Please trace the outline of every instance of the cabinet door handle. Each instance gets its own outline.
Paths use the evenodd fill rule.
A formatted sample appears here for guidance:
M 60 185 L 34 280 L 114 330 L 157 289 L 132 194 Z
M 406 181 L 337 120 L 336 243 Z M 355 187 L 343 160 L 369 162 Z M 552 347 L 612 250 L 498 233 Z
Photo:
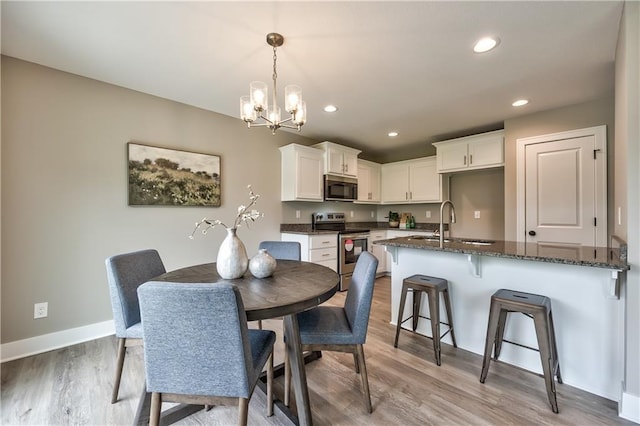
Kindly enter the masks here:
M 409 196 L 408 197 L 408 192 L 405 192 L 405 200 L 406 200 L 410 199 L 408 198 Z
M 321 257 L 326 257 L 331 255 L 326 253 L 321 255 L 323 256 Z
M 463 165 L 467 165 L 467 157 L 465 154 L 463 160 Z
M 472 158 L 472 154 L 470 154 L 469 157 L 469 164 L 471 165 L 473 162 Z

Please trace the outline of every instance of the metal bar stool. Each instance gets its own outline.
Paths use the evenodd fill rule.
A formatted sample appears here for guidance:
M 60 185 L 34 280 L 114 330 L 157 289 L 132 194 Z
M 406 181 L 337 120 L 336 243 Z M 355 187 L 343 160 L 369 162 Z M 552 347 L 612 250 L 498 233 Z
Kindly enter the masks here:
M 548 398 L 554 413 L 558 413 L 554 374 L 557 378 L 558 383 L 562 384 L 561 375 L 554 329 L 550 297 L 504 289 L 500 289 L 492 295 L 490 309 L 482 370 L 479 382 L 484 383 L 487 376 L 490 364 L 492 349 L 496 360 L 498 359 L 503 342 L 514 344 L 529 349 L 538 351 L 540 355 Z M 519 312 L 533 319 L 539 348 L 534 348 L 510 341 L 504 339 L 504 331 L 508 312 Z
M 431 320 L 432 337 L 436 363 L 439 367 L 441 364 L 441 352 L 440 339 L 450 332 L 453 346 L 457 347 L 454 331 L 451 307 L 448 290 L 448 284 L 447 280 L 440 278 L 421 275 L 413 275 L 403 280 L 403 284 L 399 308 L 395 338 L 394 343 L 394 347 L 398 348 L 398 341 L 402 324 L 408 320 L 413 319 L 412 328 L 415 333 L 419 318 Z M 413 296 L 413 314 L 402 321 L 407 292 L 412 290 Z M 422 292 L 427 293 L 429 308 L 430 318 L 420 315 L 420 308 Z M 440 293 L 442 293 L 445 305 L 447 315 L 448 323 L 440 322 Z M 444 334 L 440 335 L 440 324 L 448 325 L 448 329 Z

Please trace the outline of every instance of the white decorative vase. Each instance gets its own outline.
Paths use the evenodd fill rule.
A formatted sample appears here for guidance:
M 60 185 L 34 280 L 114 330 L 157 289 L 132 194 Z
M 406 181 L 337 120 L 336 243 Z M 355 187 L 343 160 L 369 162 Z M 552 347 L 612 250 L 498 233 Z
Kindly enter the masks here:
M 236 228 L 227 228 L 227 235 L 223 241 L 219 249 L 216 264 L 217 271 L 220 277 L 224 279 L 234 279 L 242 277 L 248 268 L 248 258 L 245 247 L 241 240 L 236 236 Z
M 249 269 L 253 276 L 257 278 L 265 278 L 271 276 L 275 270 L 277 265 L 276 259 L 268 253 L 266 249 L 260 249 L 258 253 L 254 256 L 252 258 L 249 263 Z

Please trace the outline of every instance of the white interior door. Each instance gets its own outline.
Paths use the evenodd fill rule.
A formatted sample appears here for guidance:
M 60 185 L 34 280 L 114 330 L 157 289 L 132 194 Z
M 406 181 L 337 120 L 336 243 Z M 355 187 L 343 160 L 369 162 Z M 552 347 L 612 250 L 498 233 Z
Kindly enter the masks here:
M 519 155 L 523 156 L 523 205 L 520 213 L 524 215 L 519 241 L 539 243 L 539 248 L 563 246 L 569 250 L 583 246 L 606 246 L 607 225 L 606 210 L 606 146 L 593 132 L 582 132 L 577 131 L 530 139 L 525 144 L 519 139 Z

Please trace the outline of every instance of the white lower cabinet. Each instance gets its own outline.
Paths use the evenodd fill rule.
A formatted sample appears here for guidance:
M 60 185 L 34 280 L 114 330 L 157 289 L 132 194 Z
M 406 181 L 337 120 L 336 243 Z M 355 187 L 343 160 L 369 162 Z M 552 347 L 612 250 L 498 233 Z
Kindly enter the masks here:
M 387 239 L 387 231 L 371 231 L 369 238 L 368 244 L 369 248 L 369 252 L 373 254 L 379 261 L 378 266 L 376 273 L 379 274 L 383 274 L 387 272 L 387 254 L 383 245 L 376 245 L 372 243 L 379 240 Z
M 329 267 L 337 272 L 338 268 L 337 261 L 337 234 L 327 234 L 311 235 L 288 233 L 281 233 L 281 241 L 293 241 L 301 243 L 301 261 L 307 261 Z

